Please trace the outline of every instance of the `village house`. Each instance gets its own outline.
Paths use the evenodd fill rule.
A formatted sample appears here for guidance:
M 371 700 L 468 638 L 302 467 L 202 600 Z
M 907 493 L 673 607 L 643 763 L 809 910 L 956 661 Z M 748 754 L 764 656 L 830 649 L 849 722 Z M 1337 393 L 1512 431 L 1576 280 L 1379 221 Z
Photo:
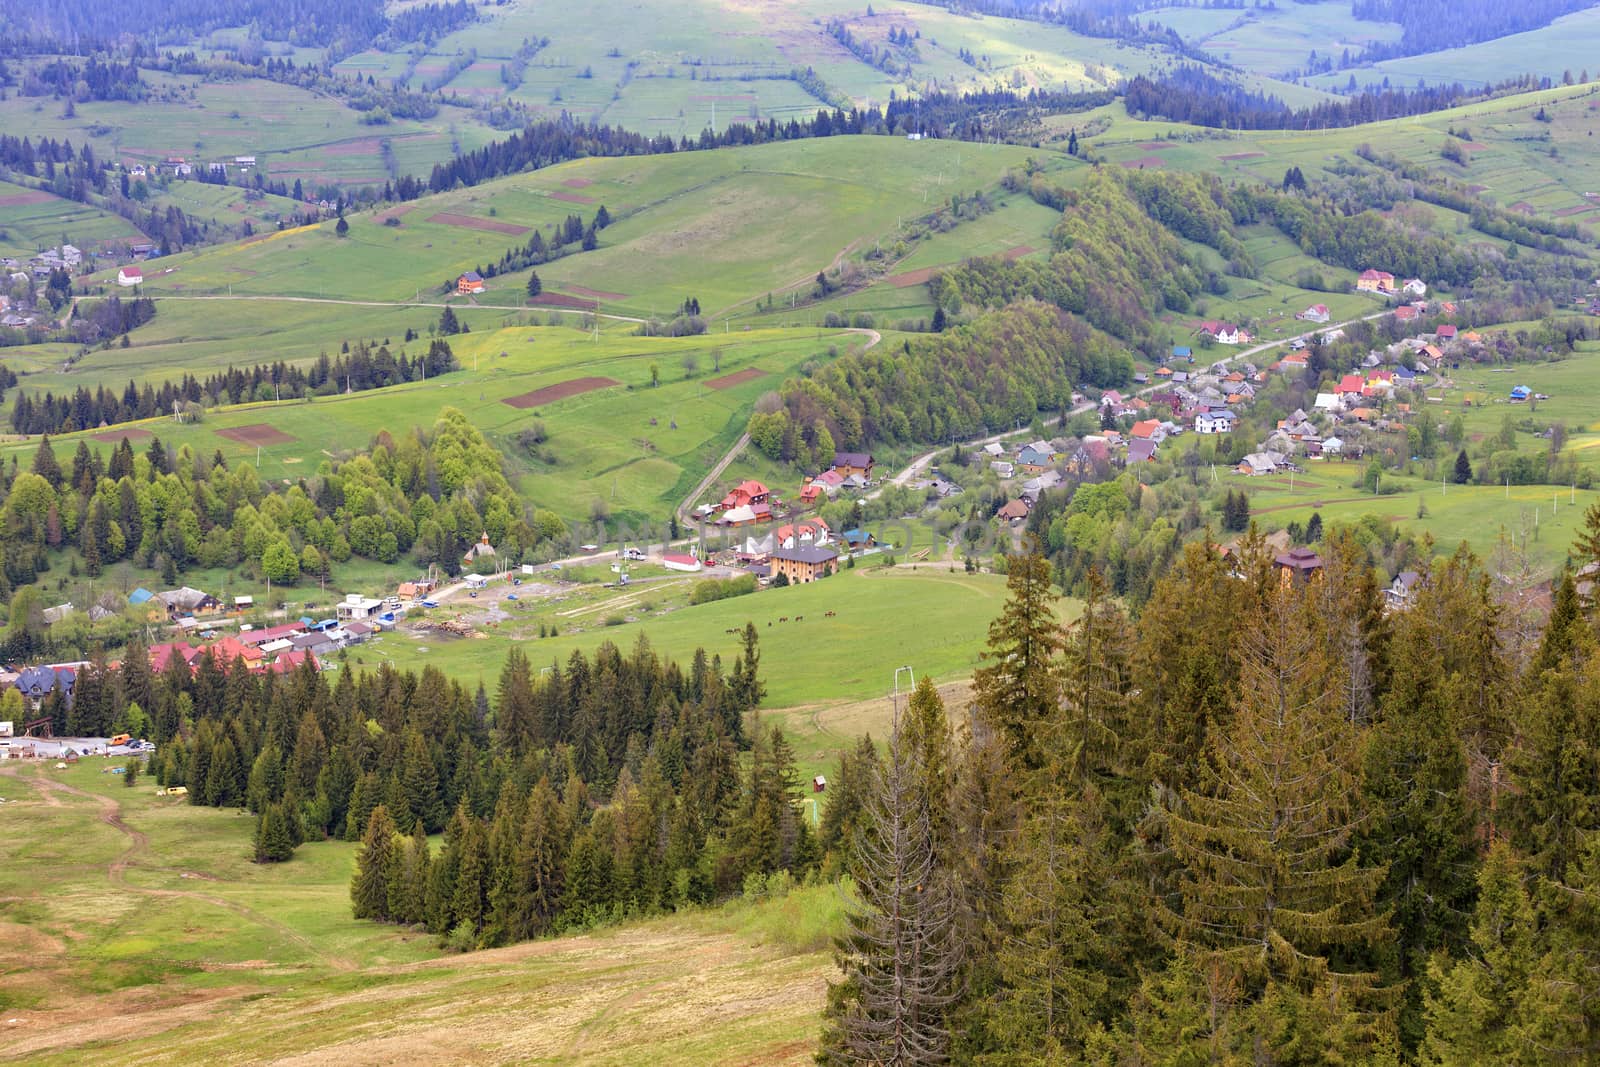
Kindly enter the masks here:
M 1358 278 L 1356 285 L 1358 291 L 1386 294 L 1395 293 L 1395 280 L 1392 274 L 1371 269 L 1366 269 Z
M 1217 409 L 1219 410 L 1201 412 L 1195 416 L 1194 428 L 1197 433 L 1204 434 L 1222 434 L 1232 432 L 1236 419 L 1235 413 L 1227 409 Z
M 484 278 L 476 271 L 467 271 L 458 276 L 457 283 L 457 294 L 462 295 L 473 295 L 485 292 L 487 287 Z
M 859 476 L 863 481 L 870 480 L 875 461 L 870 453 L 850 452 L 836 452 L 833 458 L 832 469 L 844 477 Z
M 1015 526 L 1025 520 L 1030 512 L 1030 506 L 1026 500 L 1019 498 L 1008 502 L 997 511 L 996 517 Z
M 134 287 L 142 284 L 144 279 L 141 268 L 130 265 L 119 268 L 115 279 L 119 287 Z
M 1234 324 L 1215 320 L 1206 320 L 1200 324 L 1198 331 L 1201 335 L 1210 335 L 1218 344 L 1229 345 L 1235 345 L 1249 342 L 1251 338 L 1248 332 Z
M 178 589 L 157 593 L 156 597 L 166 608 L 169 618 L 176 619 L 186 616 L 193 616 L 215 612 L 221 609 L 221 605 L 216 597 L 200 590 L 185 586 Z
M 740 483 L 728 492 L 720 502 L 720 508 L 726 510 L 751 505 L 768 503 L 770 496 L 768 488 L 758 480 L 747 480 Z
M 1130 438 L 1134 440 L 1147 440 L 1158 444 L 1166 438 L 1167 432 L 1160 421 L 1156 419 L 1147 419 L 1135 423 L 1130 429 Z
M 879 543 L 871 532 L 856 528 L 841 532 L 840 540 L 849 552 L 856 553 L 875 547 Z
M 1414 599 L 1421 582 L 1421 576 L 1416 570 L 1406 570 L 1396 575 L 1384 593 L 1386 602 L 1389 607 L 1396 610 L 1409 607 Z
M 1419 297 L 1425 296 L 1427 291 L 1427 284 L 1420 279 L 1416 278 L 1411 278 L 1405 280 L 1402 284 L 1401 288 L 1404 293 Z
M 1330 312 L 1325 304 L 1317 304 L 1309 307 L 1296 317 L 1303 321 L 1319 323 L 1327 323 L 1330 319 Z
M 1407 322 L 1416 320 L 1419 314 L 1418 310 L 1414 307 L 1410 305 L 1400 305 L 1394 309 L 1394 316 L 1397 322 Z
M 64 699 L 71 704 L 76 678 L 76 671 L 69 667 L 35 666 L 22 669 L 18 674 L 13 686 L 35 710 L 58 687 L 61 691 Z
M 774 533 L 773 549 L 790 549 L 811 545 L 824 545 L 830 543 L 830 532 L 827 524 L 821 517 L 815 517 L 793 524 L 786 524 L 778 527 Z
M 774 550 L 770 558 L 770 565 L 773 577 L 783 575 L 790 584 L 802 584 L 811 582 L 832 573 L 836 569 L 838 554 L 834 548 L 817 545 L 808 545 L 789 549 L 778 548 Z
M 1155 440 L 1144 439 L 1129 441 L 1127 456 L 1127 463 L 1139 463 L 1152 461 L 1156 456 L 1159 445 Z
M 1456 326 L 1451 324 L 1445 324 L 1438 327 L 1436 331 L 1436 336 L 1440 342 L 1447 342 L 1455 340 L 1459 331 Z
M 1240 473 L 1252 476 L 1259 476 L 1273 473 L 1285 465 L 1287 459 L 1282 453 L 1273 451 L 1262 451 L 1246 455 L 1239 463 L 1236 469 Z
M 1274 562 L 1281 583 L 1285 586 L 1303 586 L 1321 577 L 1323 572 L 1323 560 L 1314 550 L 1307 548 L 1295 548 L 1275 557 Z

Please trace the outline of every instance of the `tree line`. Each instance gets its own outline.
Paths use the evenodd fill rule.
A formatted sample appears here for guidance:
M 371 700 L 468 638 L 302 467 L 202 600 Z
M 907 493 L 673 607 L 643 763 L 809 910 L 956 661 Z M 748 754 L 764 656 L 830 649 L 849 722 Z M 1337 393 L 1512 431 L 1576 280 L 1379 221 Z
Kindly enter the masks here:
M 1466 547 L 1427 563 L 1410 606 L 1389 612 L 1365 552 L 1347 535 L 1325 537 L 1321 572 L 1308 583 L 1282 579 L 1257 533 L 1226 559 L 1207 538 L 1187 546 L 1134 621 L 1093 577 L 1080 616 L 1063 626 L 1044 557 L 1029 552 L 1008 560 L 1008 601 L 994 622 L 970 709 L 953 716 L 924 678 L 881 755 L 869 746 L 838 771 L 856 787 L 847 827 L 853 907 L 836 955 L 844 976 L 830 990 L 820 1062 L 1099 1063 L 1585 1063 L 1600 1053 L 1595 946 L 1600 943 L 1600 659 L 1593 608 L 1568 574 L 1558 580 L 1547 623 L 1503 591 Z M 1600 559 L 1600 507 L 1574 551 L 1580 562 Z
M 1126 349 L 1078 318 L 1036 302 L 1021 302 L 977 317 L 971 322 L 943 333 L 847 354 L 808 375 L 786 381 L 778 397 L 759 406 L 747 425 L 753 444 L 770 458 L 814 469 L 827 467 L 834 449 L 863 449 L 874 444 L 947 441 L 1032 421 L 1040 411 L 1065 411 L 1070 405 L 1073 382 L 1109 386 L 1124 383 L 1133 371 Z
M 158 388 L 146 382 L 141 390 L 131 379 L 120 395 L 102 385 L 91 392 L 86 386 L 58 397 L 48 390 L 40 397 L 19 389 L 9 418 L 13 429 L 22 434 L 59 434 L 170 415 L 191 405 L 236 404 L 251 401 L 297 399 L 380 388 L 442 375 L 458 368 L 453 352 L 445 339 L 433 339 L 426 353 L 413 359 L 402 349 L 398 355 L 391 353 L 387 343 L 376 345 L 361 339 L 353 349 L 346 342 L 343 353 L 330 358 L 325 351 L 307 367 L 281 362 L 242 368 L 232 367 L 201 380 L 187 373 L 178 382 L 164 381 Z M 153 313 L 154 301 L 140 299 L 135 305 L 148 305 Z
M 1470 90 L 1458 83 L 1402 89 L 1387 87 L 1363 90 L 1345 98 L 1291 110 L 1280 98 L 1224 80 L 1199 65 L 1186 64 L 1155 78 L 1142 74 L 1129 81 L 1122 94 L 1129 114 L 1217 128 L 1244 130 L 1301 130 L 1342 128 L 1395 118 L 1425 114 L 1508 93 L 1548 87 L 1548 80 L 1526 75 Z
M 548 512 L 528 510 L 504 475 L 502 457 L 460 411 L 446 407 L 431 429 L 396 435 L 381 431 L 367 450 L 347 459 L 327 459 L 315 472 L 287 487 L 263 480 L 252 463 L 229 465 L 219 451 L 208 457 L 187 447 L 174 450 L 157 436 L 137 455 L 126 437 L 106 458 L 82 439 L 68 464 L 61 464 L 48 437 L 40 442 L 29 470 L 14 462 L 0 471 L 0 595 L 8 599 L 49 571 L 51 550 L 76 546 L 91 577 L 120 559 L 159 573 L 165 585 L 176 585 L 186 570 L 240 567 L 277 583 L 292 583 L 303 574 L 324 577 L 352 556 L 392 563 L 407 553 L 421 568 L 436 562 L 446 574 L 458 574 L 465 549 L 486 532 L 502 554 L 516 560 L 526 548 L 565 532 L 560 520 Z M 14 602 L 2 654 L 9 661 L 23 661 L 50 650 L 48 633 L 35 608 L 18 610 Z

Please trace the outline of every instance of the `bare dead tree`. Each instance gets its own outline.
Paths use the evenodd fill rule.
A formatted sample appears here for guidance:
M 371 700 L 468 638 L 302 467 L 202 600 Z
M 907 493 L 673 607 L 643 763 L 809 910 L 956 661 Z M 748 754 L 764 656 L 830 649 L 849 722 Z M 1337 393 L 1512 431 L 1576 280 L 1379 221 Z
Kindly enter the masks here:
M 823 1038 L 822 1062 L 890 1067 L 916 1067 L 947 1062 L 950 1035 L 943 1010 L 956 1000 L 962 953 L 956 923 L 957 906 L 950 879 L 936 852 L 921 770 L 910 745 L 902 745 L 897 731 L 869 799 L 870 827 L 857 844 L 855 898 L 849 913 L 847 930 L 837 944 L 837 960 L 847 979 L 830 990 L 829 1019 Z

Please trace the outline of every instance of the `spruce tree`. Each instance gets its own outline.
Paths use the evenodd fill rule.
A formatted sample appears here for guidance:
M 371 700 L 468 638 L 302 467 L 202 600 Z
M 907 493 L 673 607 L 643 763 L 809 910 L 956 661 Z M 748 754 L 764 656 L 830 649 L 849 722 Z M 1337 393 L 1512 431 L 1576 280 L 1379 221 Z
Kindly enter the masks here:
M 957 999 L 956 983 L 962 960 L 950 883 L 936 856 L 932 826 L 918 784 L 924 772 L 898 733 L 891 737 L 887 757 L 871 798 L 871 827 L 863 836 L 857 858 L 856 901 L 847 913 L 847 930 L 836 943 L 836 956 L 845 981 L 830 986 L 819 1062 L 826 1064 L 918 1064 L 943 1062 L 951 1040 L 943 1011 Z
M 1472 812 L 1466 792 L 1467 764 L 1454 711 L 1438 678 L 1436 649 L 1426 619 L 1407 611 L 1397 632 L 1394 684 L 1383 699 L 1377 721 L 1367 738 L 1361 785 L 1363 804 L 1370 815 L 1359 836 L 1361 862 L 1387 870 L 1376 899 L 1389 912 L 1395 938 L 1389 977 L 1407 982 L 1399 1021 L 1402 1043 L 1413 1051 L 1422 1037 L 1422 979 L 1430 956 L 1439 951 L 1458 952 L 1465 941 L 1467 920 L 1475 890 L 1476 858 Z
M 388 878 L 391 867 L 391 854 L 396 847 L 396 829 L 386 807 L 379 805 L 373 809 L 366 825 L 351 887 L 352 910 L 355 918 L 385 920 L 389 918 L 389 905 Z
M 283 862 L 291 858 L 295 847 L 292 839 L 284 807 L 280 802 L 267 805 L 258 818 L 254 842 L 254 858 L 257 863 Z
M 1064 642 L 1055 610 L 1056 595 L 1051 585 L 1049 564 L 1033 542 L 1022 553 L 1008 558 L 1007 580 L 1008 598 L 998 617 L 990 624 L 984 665 L 974 672 L 975 701 L 980 713 L 1004 734 L 1012 757 L 1025 767 L 1038 767 L 1038 758 L 1031 746 L 1036 726 L 1054 714 L 1059 698 L 1058 658 Z
M 1170 844 L 1184 868 L 1175 931 L 1233 967 L 1248 998 L 1261 1004 L 1270 992 L 1277 997 L 1270 1015 L 1335 994 L 1352 1024 L 1359 1008 L 1377 1006 L 1362 994 L 1376 987 L 1378 976 L 1366 965 L 1390 934 L 1371 899 L 1385 872 L 1351 856 L 1351 840 L 1362 816 L 1355 808 L 1358 734 L 1337 708 L 1337 666 L 1328 659 L 1326 628 L 1313 600 L 1290 588 L 1272 591 L 1243 630 L 1240 694 L 1230 721 L 1212 734 L 1200 789 L 1183 789 L 1181 806 L 1169 815 Z
M 526 289 L 528 298 L 531 299 L 539 296 L 542 292 L 542 282 L 536 271 L 530 271 Z
M 1458 452 L 1454 465 L 1452 482 L 1459 485 L 1469 484 L 1473 477 L 1473 471 L 1471 463 L 1466 451 L 1463 449 Z
M 1510 787 L 1500 799 L 1501 816 L 1497 821 L 1537 873 L 1559 882 L 1565 878 L 1568 868 L 1582 850 L 1585 840 L 1600 832 L 1600 669 L 1592 660 L 1581 669 L 1551 669 L 1542 676 L 1542 683 L 1531 690 L 1521 715 L 1521 731 L 1505 757 Z
M 1471 924 L 1472 950 L 1453 963 L 1441 953 L 1430 965 L 1430 983 L 1425 988 L 1426 1032 L 1419 1055 L 1423 1063 L 1450 1065 L 1533 1062 L 1516 1058 L 1510 1028 L 1527 985 L 1529 969 L 1535 965 L 1537 920 L 1524 883 L 1524 873 L 1510 848 L 1502 842 L 1493 847 L 1478 877 L 1478 897 Z

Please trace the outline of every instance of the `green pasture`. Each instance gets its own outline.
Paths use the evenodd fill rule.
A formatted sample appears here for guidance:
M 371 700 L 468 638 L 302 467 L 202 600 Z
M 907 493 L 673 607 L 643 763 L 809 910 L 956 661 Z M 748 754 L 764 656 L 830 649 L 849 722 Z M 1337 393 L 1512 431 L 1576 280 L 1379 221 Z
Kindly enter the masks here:
M 878 697 L 892 690 L 894 669 L 906 664 L 942 683 L 967 678 L 978 664 L 989 624 L 1005 600 L 1004 577 L 964 574 L 958 564 L 936 563 L 880 569 L 877 557 L 864 557 L 858 566 L 821 581 L 646 616 L 615 626 L 587 627 L 581 633 L 518 642 L 537 668 L 566 659 L 575 648 L 589 652 L 607 640 L 627 652 L 643 634 L 662 655 L 687 663 L 697 647 L 720 655 L 728 667 L 740 648 L 738 634 L 747 620 L 756 623 L 761 640 L 762 672 L 769 690 L 764 707 L 785 708 Z M 360 651 L 370 666 L 377 657 L 413 664 L 430 663 L 470 685 L 482 680 L 492 688 L 503 663 L 509 638 L 440 640 L 444 635 L 390 636 Z M 653 598 L 649 590 L 617 590 L 615 611 L 588 611 L 581 619 L 586 625 L 612 614 L 625 616 Z
M 1551 571 L 1562 563 L 1582 524 L 1585 510 L 1600 497 L 1600 493 L 1541 485 L 1511 486 L 1445 485 L 1386 473 L 1382 485 L 1401 487 L 1398 492 L 1375 496 L 1357 487 L 1365 467 L 1361 461 L 1317 461 L 1302 474 L 1253 478 L 1235 473 L 1223 475 L 1227 486 L 1249 492 L 1253 518 L 1266 530 L 1285 527 L 1292 520 L 1304 525 L 1315 511 L 1321 514 L 1325 524 L 1335 521 L 1354 524 L 1369 516 L 1393 521 L 1412 533 L 1432 535 L 1439 553 L 1449 553 L 1463 540 L 1486 559 L 1503 535 L 1525 547 L 1536 564 Z M 1419 504 L 1426 513 L 1419 519 Z
M 1460 415 L 1471 443 L 1498 436 L 1507 417 L 1516 425 L 1515 439 L 1520 452 L 1547 452 L 1551 443 L 1535 434 L 1559 422 L 1568 428 L 1565 449 L 1575 453 L 1585 467 L 1600 468 L 1600 381 L 1595 373 L 1600 367 L 1600 343 L 1581 343 L 1578 355 L 1555 362 L 1514 364 L 1506 367 L 1489 367 L 1466 364 L 1450 372 L 1450 387 L 1429 392 L 1441 396 L 1450 416 Z M 1547 395 L 1550 399 L 1510 402 L 1509 392 L 1516 385 L 1526 385 L 1533 393 Z M 1496 330 L 1481 330 L 1488 339 Z M 1532 424 L 1532 431 L 1521 426 L 1525 421 Z
M 568 518 L 588 520 L 597 501 L 614 516 L 662 520 L 742 431 L 756 397 L 777 387 L 803 363 L 863 342 L 860 335 L 816 330 L 731 332 L 684 338 L 639 338 L 624 323 L 603 330 L 598 338 L 574 328 L 530 327 L 479 330 L 450 339 L 462 370 L 433 380 L 307 401 L 261 402 L 214 410 L 197 424 L 154 419 L 145 427 L 177 447 L 187 445 L 207 456 L 219 449 L 228 461 L 255 463 L 265 479 L 290 480 L 311 475 L 324 460 L 364 447 L 381 429 L 400 434 L 415 426 L 431 426 L 446 405 L 463 409 L 509 459 L 527 498 Z M 530 408 L 516 408 L 501 401 L 581 377 L 605 377 L 620 384 Z M 295 439 L 258 448 L 222 436 L 219 432 L 264 423 Z M 538 421 L 550 437 L 533 459 L 515 436 Z M 760 376 L 722 389 L 706 384 L 716 378 L 751 369 L 763 372 Z M 363 329 L 356 337 L 390 338 L 398 350 L 403 320 L 390 319 L 379 336 Z M 125 380 L 109 365 L 99 369 L 112 388 Z M 92 446 L 104 450 L 116 446 L 115 430 L 107 440 L 91 437 Z M 37 447 L 32 441 L 4 446 L 23 455 Z M 75 448 L 74 436 L 57 437 L 57 450 Z M 249 304 L 267 315 L 266 302 L 214 302 L 228 305 Z M 111 348 L 104 355 L 127 355 L 139 350 Z M 422 309 L 407 309 L 409 325 Z M 661 385 L 651 387 L 653 366 Z
M 332 222 L 163 259 L 165 273 L 147 278 L 148 292 L 228 292 L 364 300 L 439 299 L 439 286 L 462 271 L 496 261 L 507 248 L 524 245 L 534 227 L 549 229 L 572 213 L 587 221 L 603 203 L 616 219 L 593 252 L 574 254 L 537 268 L 547 291 L 598 292 L 603 311 L 669 316 L 684 298 L 694 294 L 708 313 L 788 287 L 803 285 L 838 258 L 893 235 L 905 215 L 954 193 L 994 188 L 1006 168 L 1021 164 L 1030 152 L 1016 147 L 877 137 L 843 137 L 683 155 L 583 160 L 443 195 L 413 205 L 390 227 L 368 214 L 353 216 L 348 237 L 335 237 Z M 526 271 L 494 278 L 477 303 L 516 307 L 525 302 Z M 427 220 L 441 213 L 479 220 L 479 228 Z
M 0 947 L 0 1008 L 14 1023 L 0 1057 L 5 1062 L 154 1064 L 255 1061 L 266 1048 L 275 1057 L 391 1057 L 400 1046 L 423 1060 L 635 1062 L 644 1051 L 661 1064 L 704 1064 L 763 1049 L 772 1063 L 804 1063 L 814 1039 L 830 936 L 838 929 L 841 899 L 833 885 L 582 935 L 457 956 L 441 954 L 432 938 L 415 931 L 350 919 L 348 891 L 357 845 L 308 841 L 287 864 L 259 866 L 248 861 L 253 817 L 157 797 L 148 779 L 129 789 L 106 770 L 122 761 L 88 758 L 67 769 L 10 763 L 0 773 L 0 795 L 17 826 L 0 841 L 0 892 L 8 901 Z M 742 1005 L 735 1022 L 724 1017 L 733 1002 Z
M 94 207 L 0 180 L 0 255 L 26 258 L 45 248 L 71 243 L 87 251 L 109 242 L 143 238 L 139 231 L 121 217 Z
M 291 184 L 299 176 L 309 184 L 323 180 L 323 169 L 333 170 L 326 180 L 381 184 L 389 176 L 376 149 L 380 137 L 401 141 L 415 134 L 434 134 L 428 165 L 451 157 L 449 131 L 453 108 L 426 122 L 398 120 L 379 128 L 362 124 L 358 113 L 332 97 L 265 80 L 207 82 L 196 77 L 145 71 L 141 76 L 157 91 L 144 102 L 86 101 L 75 105 L 75 115 L 67 117 L 59 101 L 14 95 L 0 103 L 0 128 L 28 131 L 35 139 L 50 137 L 93 146 L 99 157 L 127 163 L 159 161 L 176 155 L 197 163 L 254 154 L 268 176 Z
M 1590 8 L 1564 16 L 1541 28 L 1464 47 L 1378 62 L 1371 65 L 1310 78 L 1311 82 L 1328 88 L 1343 87 L 1353 73 L 1359 84 L 1378 83 L 1387 77 L 1393 84 L 1411 86 L 1420 80 L 1431 86 L 1459 82 L 1466 85 L 1490 84 L 1529 73 L 1560 79 L 1567 71 L 1576 79 L 1600 46 L 1600 10 Z M 1600 74 L 1599 67 L 1590 73 Z
M 1304 70 L 1309 54 L 1337 59 L 1346 50 L 1356 55 L 1372 44 L 1397 41 L 1401 32 L 1400 25 L 1354 19 L 1349 0 L 1328 3 L 1279 5 L 1268 8 L 1235 9 L 1175 8 L 1149 10 L 1144 16 L 1177 31 L 1188 43 L 1200 46 L 1219 59 L 1255 73 L 1273 76 Z M 1343 88 L 1343 78 L 1329 79 L 1320 86 L 1329 89 Z

